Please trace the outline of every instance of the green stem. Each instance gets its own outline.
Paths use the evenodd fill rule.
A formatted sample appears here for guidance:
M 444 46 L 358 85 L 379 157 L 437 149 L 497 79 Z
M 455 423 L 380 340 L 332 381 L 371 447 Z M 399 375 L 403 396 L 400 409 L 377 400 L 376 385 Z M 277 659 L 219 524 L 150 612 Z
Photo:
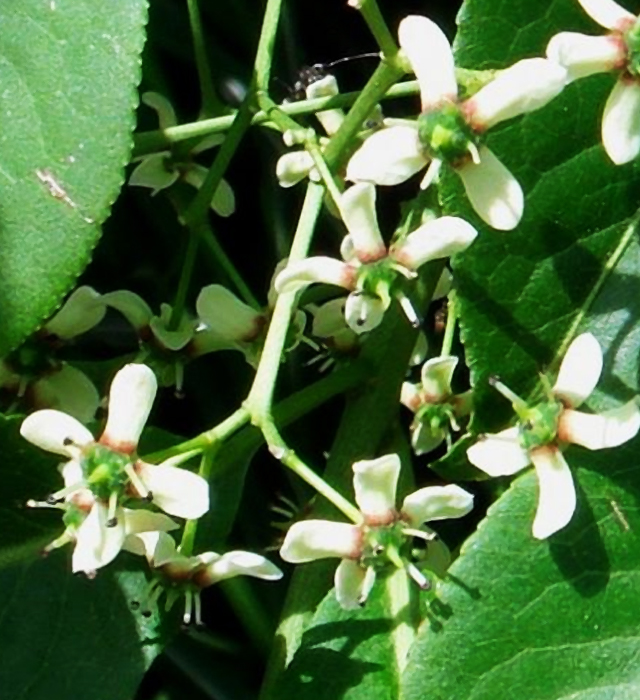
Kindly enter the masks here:
M 183 314 L 187 295 L 191 280 L 195 263 L 199 240 L 199 238 L 195 231 L 190 230 L 180 278 L 169 321 L 167 325 L 167 330 L 172 331 L 177 329 Z
M 198 519 L 190 519 L 185 524 L 180 545 L 180 553 L 187 557 L 191 556 L 198 526 Z M 212 467 L 215 454 L 218 451 L 214 448 L 211 448 L 202 454 L 199 471 L 198 474 L 207 480 L 211 472 Z
M 213 133 L 219 133 L 228 131 L 233 123 L 237 113 L 189 123 L 161 130 L 157 130 L 140 133 L 135 136 L 134 158 L 167 149 L 174 144 L 190 139 L 196 140 Z M 327 109 L 347 107 L 355 102 L 362 92 L 358 91 L 330 97 L 319 98 L 277 105 L 278 111 L 291 117 L 300 116 L 313 113 Z M 417 81 L 413 80 L 397 84 L 392 84 L 384 94 L 379 95 L 378 100 L 397 98 L 419 94 L 419 87 Z M 271 121 L 271 112 L 262 110 L 253 115 L 251 125 L 258 125 L 267 123 Z
M 451 351 L 458 318 L 458 303 L 456 295 L 454 291 L 450 292 L 447 308 L 447 318 L 445 331 L 440 356 L 447 356 L 451 354 Z
M 266 6 L 263 17 L 263 22 L 254 64 L 256 85 L 257 90 L 260 92 L 268 93 L 270 80 L 274 45 L 281 11 L 282 0 L 267 0 Z
M 395 56 L 398 51 L 396 44 L 387 26 L 381 13 L 376 0 L 361 0 L 359 9 L 382 52 L 383 56 Z
M 206 49 L 206 45 L 198 3 L 198 0 L 187 0 L 188 9 L 191 28 L 193 38 L 195 57 L 201 95 L 201 115 L 209 117 L 224 111 L 223 105 L 218 99 L 214 89 L 211 72 Z

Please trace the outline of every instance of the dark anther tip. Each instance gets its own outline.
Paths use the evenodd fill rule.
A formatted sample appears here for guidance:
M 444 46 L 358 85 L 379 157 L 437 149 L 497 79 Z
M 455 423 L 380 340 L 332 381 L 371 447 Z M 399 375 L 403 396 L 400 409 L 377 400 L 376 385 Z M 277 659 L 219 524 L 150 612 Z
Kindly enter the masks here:
M 142 613 L 143 617 L 148 618 L 150 618 L 152 615 L 152 611 L 150 610 L 143 610 Z
M 64 499 L 57 498 L 57 497 L 53 495 L 49 495 L 46 499 L 46 503 L 50 505 L 54 505 L 62 501 Z
M 136 600 L 132 601 L 131 600 L 130 607 L 133 610 L 138 610 L 140 607 L 140 602 Z
M 113 518 L 108 519 L 106 523 L 106 526 L 112 528 L 110 527 L 114 527 L 118 524 L 118 520 L 117 517 L 113 517 Z
M 68 437 L 65 437 L 62 442 L 63 445 L 65 446 L 69 446 L 73 444 L 73 442 L 72 438 Z
M 145 497 L 143 499 L 145 502 L 150 503 L 152 502 L 154 497 L 152 492 L 150 490 Z

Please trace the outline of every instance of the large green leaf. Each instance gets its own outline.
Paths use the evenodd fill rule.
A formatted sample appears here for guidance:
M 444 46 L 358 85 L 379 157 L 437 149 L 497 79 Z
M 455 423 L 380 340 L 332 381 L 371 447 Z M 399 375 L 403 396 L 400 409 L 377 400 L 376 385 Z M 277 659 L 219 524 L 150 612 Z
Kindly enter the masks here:
M 111 0 L 108 4 L 86 0 L 5 0 L 0 8 L 0 111 L 2 118 L 0 145 L 0 303 L 3 310 L 0 325 L 0 357 L 17 345 L 52 312 L 86 266 L 100 234 L 100 223 L 105 219 L 123 181 L 123 169 L 129 158 L 146 14 L 146 0 Z

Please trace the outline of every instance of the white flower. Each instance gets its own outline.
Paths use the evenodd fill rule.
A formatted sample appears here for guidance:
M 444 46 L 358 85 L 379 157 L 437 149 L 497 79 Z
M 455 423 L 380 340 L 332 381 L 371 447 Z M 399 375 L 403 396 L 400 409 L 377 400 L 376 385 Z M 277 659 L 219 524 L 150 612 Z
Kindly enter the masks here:
M 38 331 L 19 348 L 0 361 L 0 387 L 10 395 L 12 401 L 17 401 L 30 409 L 55 408 L 70 414 L 84 424 L 92 420 L 99 405 L 100 397 L 93 383 L 85 373 L 58 358 L 59 351 L 78 337 L 95 327 L 104 318 L 106 306 L 100 294 L 90 287 L 81 285 L 72 293 L 57 313 Z
M 151 188 L 153 195 L 171 186 L 180 178 L 197 189 L 202 186 L 208 171 L 205 167 L 192 161 L 192 157 L 218 145 L 224 140 L 223 136 L 214 134 L 203 139 L 189 152 L 188 157 L 177 161 L 169 150 L 143 156 L 129 178 L 129 185 Z M 142 96 L 142 102 L 157 111 L 160 129 L 164 130 L 178 124 L 172 104 L 163 96 L 154 92 L 145 92 Z M 235 199 L 233 191 L 226 180 L 222 179 L 212 198 L 210 206 L 219 216 L 228 217 L 235 211 Z
M 460 176 L 471 204 L 482 219 L 496 229 L 507 230 L 515 228 L 523 215 L 524 197 L 519 184 L 503 164 L 481 142 L 481 136 L 486 130 L 503 121 L 544 106 L 562 90 L 567 80 L 566 71 L 556 63 L 540 58 L 525 59 L 504 70 L 491 82 L 466 101 L 459 102 L 452 51 L 447 39 L 437 25 L 425 17 L 409 16 L 401 21 L 398 32 L 400 45 L 419 82 L 423 112 L 418 121 L 385 128 L 369 137 L 351 159 L 347 168 L 347 180 L 366 181 L 382 185 L 393 185 L 403 182 L 430 163 L 429 169 L 422 183 L 424 189 L 436 178 L 443 163 L 449 164 Z
M 157 388 L 155 376 L 146 365 L 128 364 L 117 373 L 111 385 L 107 423 L 100 439 L 96 442 L 88 430 L 73 417 L 56 410 L 44 410 L 33 413 L 23 421 L 20 432 L 28 440 L 42 449 L 69 458 L 63 469 L 65 487 L 49 497 L 48 503 L 69 502 L 90 502 L 90 510 L 79 531 L 74 564 L 77 570 L 93 570 L 95 562 L 109 562 L 122 545 L 126 532 L 123 501 L 135 495 L 148 502 L 152 502 L 170 515 L 186 518 L 198 518 L 209 509 L 209 486 L 202 477 L 177 467 L 170 461 L 158 465 L 148 464 L 137 458 L 136 451 L 139 438 L 150 412 Z
M 379 325 L 393 295 L 397 297 L 412 323 L 416 326 L 420 323 L 407 298 L 400 290 L 392 289 L 399 275 L 409 279 L 415 278 L 418 267 L 431 260 L 448 257 L 467 248 L 477 236 L 476 230 L 464 220 L 456 217 L 443 217 L 427 222 L 387 249 L 379 230 L 375 207 L 375 187 L 369 183 L 360 183 L 351 187 L 342 195 L 340 205 L 342 217 L 349 232 L 341 246 L 342 261 L 327 257 L 313 257 L 291 263 L 276 277 L 275 288 L 280 293 L 295 292 L 313 283 L 320 282 L 341 286 L 351 292 L 346 301 L 345 316 L 348 326 L 358 334 L 368 331 Z
M 468 391 L 457 395 L 452 393 L 451 380 L 459 359 L 454 356 L 442 356 L 426 361 L 422 367 L 420 384 L 403 382 L 400 402 L 416 414 L 411 428 L 413 449 L 418 455 L 427 453 L 433 450 L 446 440 L 450 446 L 450 430 L 460 431 L 458 419 L 469 415 L 471 411 L 472 392 Z
M 544 539 L 564 527 L 570 520 L 575 509 L 576 497 L 572 476 L 561 450 L 568 442 L 594 450 L 617 446 L 633 438 L 640 428 L 640 410 L 635 399 L 620 407 L 597 415 L 580 412 L 575 410 L 593 391 L 601 373 L 603 360 L 599 343 L 591 333 L 584 333 L 572 341 L 562 362 L 557 380 L 551 391 L 548 400 L 530 407 L 499 382 L 494 381 L 494 386 L 511 400 L 520 418 L 519 426 L 507 429 L 497 434 L 483 436 L 466 452 L 470 462 L 491 476 L 512 475 L 533 463 L 539 482 L 539 502 L 533 525 L 533 537 Z
M 609 31 L 607 35 L 593 36 L 572 32 L 562 32 L 552 37 L 547 48 L 547 56 L 566 68 L 571 80 L 601 72 L 617 72 L 619 77 L 605 105 L 601 131 L 604 148 L 611 160 L 618 165 L 630 162 L 640 153 L 640 44 L 638 37 L 638 18 L 611 0 L 578 0 L 593 20 Z
M 181 554 L 177 549 L 173 538 L 165 532 L 148 532 L 129 537 L 126 547 L 129 551 L 145 556 L 158 578 L 154 580 L 147 593 L 146 599 L 137 603 L 136 607 L 142 605 L 146 614 L 167 585 L 167 608 L 175 602 L 179 591 L 185 598 L 184 624 L 189 624 L 193 615 L 196 625 L 202 625 L 200 593 L 202 589 L 220 581 L 240 575 L 245 575 L 266 580 L 279 580 L 282 576 L 280 569 L 264 557 L 255 553 L 243 551 L 232 551 L 221 555 L 213 552 L 208 552 L 188 557 Z
M 324 558 L 342 558 L 335 574 L 336 599 L 344 609 L 352 609 L 364 603 L 375 581 L 376 573 L 391 564 L 406 571 L 425 590 L 430 584 L 424 575 L 408 558 L 404 550 L 410 547 L 412 537 L 419 537 L 427 541 L 427 548 L 436 535 L 423 523 L 444 519 L 462 517 L 472 509 L 473 496 L 455 485 L 426 487 L 406 496 L 400 510 L 396 510 L 396 489 L 401 466 L 399 456 L 392 454 L 375 459 L 357 462 L 353 465 L 355 499 L 362 515 L 362 524 L 351 524 L 320 520 L 308 520 L 294 523 L 288 531 L 280 552 L 284 560 L 293 563 L 302 563 Z

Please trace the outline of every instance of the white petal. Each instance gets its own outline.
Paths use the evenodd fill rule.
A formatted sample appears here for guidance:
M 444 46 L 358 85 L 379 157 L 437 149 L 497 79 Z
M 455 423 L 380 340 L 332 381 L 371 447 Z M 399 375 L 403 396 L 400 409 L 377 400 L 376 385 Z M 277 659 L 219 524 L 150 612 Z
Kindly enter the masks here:
M 400 22 L 398 32 L 399 44 L 410 62 L 419 84 L 423 111 L 429 110 L 445 100 L 456 100 L 457 94 L 454 60 L 449 41 L 439 27 L 433 22 L 425 17 L 412 15 L 405 18 Z
M 347 330 L 351 331 L 347 328 L 344 313 L 346 302 L 346 297 L 339 297 L 329 301 L 314 309 L 313 313 L 312 334 L 317 337 L 322 338 L 330 338 L 337 334 Z
M 152 195 L 156 194 L 160 191 L 169 187 L 175 183 L 179 177 L 179 172 L 168 165 L 170 155 L 166 152 L 162 152 L 145 156 L 132 172 L 129 178 L 129 185 L 134 186 L 139 186 L 152 189 Z
M 153 502 L 160 508 L 168 514 L 188 519 L 196 519 L 205 514 L 209 508 L 209 485 L 204 478 L 185 469 L 164 463 L 156 465 L 148 464 L 138 461 L 136 465 L 136 470 L 143 483 L 153 496 Z
M 425 487 L 408 495 L 403 502 L 402 513 L 408 517 L 412 526 L 417 527 L 426 522 L 462 517 L 473 509 L 473 495 L 455 485 Z
M 125 366 L 117 372 L 112 382 L 109 394 L 108 417 L 100 442 L 120 452 L 131 453 L 136 449 L 140 435 L 146 423 L 157 392 L 157 381 L 154 373 L 147 365 L 131 363 Z
M 349 558 L 356 558 L 360 556 L 361 548 L 361 533 L 359 528 L 351 524 L 320 520 L 305 520 L 293 524 L 288 530 L 280 552 L 282 559 L 291 563 L 302 563 L 330 557 Z
M 196 299 L 196 309 L 199 317 L 209 330 L 219 335 L 221 339 L 233 342 L 254 340 L 260 331 L 264 321 L 264 316 L 260 313 L 240 300 L 226 288 L 216 283 L 203 288 Z
M 340 198 L 340 211 L 348 231 L 354 251 L 359 261 L 363 263 L 374 261 L 386 256 L 386 247 L 379 230 L 375 205 L 376 199 L 375 185 L 368 183 L 358 183 L 346 190 Z
M 227 217 L 233 214 L 235 210 L 235 196 L 233 191 L 227 181 L 222 179 L 215 190 L 210 203 L 210 208 L 220 216 Z M 191 164 L 183 173 L 183 180 L 198 190 L 201 188 L 208 174 L 208 168 L 198 164 Z
M 613 0 L 577 0 L 588 15 L 596 22 L 607 29 L 619 29 L 624 27 L 628 23 L 635 21 L 635 16 L 623 8 Z
M 106 305 L 101 295 L 89 286 L 81 286 L 75 290 L 56 314 L 45 326 L 46 331 L 57 336 L 62 339 L 67 340 L 86 332 L 98 324 L 104 317 L 106 310 Z
M 176 529 L 180 526 L 165 514 L 149 511 L 145 509 L 134 509 L 124 508 L 123 512 L 125 531 L 126 536 L 146 532 L 168 532 Z
M 113 561 L 121 549 L 125 538 L 125 530 L 123 514 L 121 508 L 116 511 L 117 524 L 112 527 L 107 527 L 107 507 L 97 501 L 87 517 L 77 530 L 76 537 L 76 544 L 72 559 L 72 571 L 90 573 L 104 566 Z
M 476 229 L 470 224 L 461 218 L 452 216 L 444 216 L 428 222 L 409 234 L 400 244 L 392 246 L 389 255 L 398 262 L 412 270 L 416 270 L 422 265 L 431 260 L 448 257 L 464 250 L 473 242 L 477 235 Z
M 562 32 L 552 37 L 546 49 L 546 54 L 549 59 L 558 63 L 566 68 L 571 81 L 597 73 L 610 71 L 620 66 L 621 61 L 625 60 L 625 53 L 621 38 L 617 36 L 608 35 L 604 36 L 591 36 L 573 32 Z
M 285 269 L 279 273 L 275 281 L 275 288 L 278 293 L 286 293 L 298 291 L 313 283 L 324 283 L 336 285 L 351 290 L 355 283 L 355 271 L 353 267 L 341 261 L 326 256 L 316 256 L 289 263 Z
M 166 563 L 179 557 L 174 539 L 164 531 L 154 530 L 152 531 L 140 532 L 127 537 L 123 548 L 133 553 L 146 557 L 150 565 L 154 567 L 161 566 Z
M 172 308 L 169 304 L 163 303 L 161 306 L 161 311 L 160 316 L 155 316 L 151 318 L 149 325 L 155 337 L 164 349 L 174 352 L 181 350 L 191 341 L 194 335 L 197 323 L 186 314 L 182 314 L 177 327 L 173 330 L 169 330 L 171 319 L 173 313 Z
M 71 459 L 70 461 L 63 464 L 58 468 L 63 478 L 65 487 L 76 485 L 83 481 L 84 475 L 82 465 L 80 461 Z M 92 493 L 90 498 L 93 498 Z
M 279 158 L 276 165 L 276 176 L 281 187 L 287 188 L 296 184 L 308 176 L 314 165 L 313 159 L 309 153 L 303 150 L 286 153 Z
M 601 375 L 603 363 L 602 351 L 596 338 L 590 333 L 583 333 L 575 338 L 571 343 L 562 361 L 557 379 L 553 389 L 553 394 L 559 399 L 570 406 L 577 407 L 592 393 Z
M 479 150 L 480 158 L 480 163 L 476 164 L 471 161 L 456 169 L 462 180 L 471 204 L 480 217 L 493 228 L 500 230 L 510 230 L 516 227 L 522 217 L 524 205 L 524 196 L 520 185 L 510 172 L 487 147 L 481 146 Z
M 147 91 L 142 94 L 141 99 L 142 102 L 156 111 L 158 116 L 159 126 L 162 130 L 169 128 L 178 124 L 174 109 L 171 103 L 166 97 L 159 93 L 151 91 Z
M 602 139 L 605 150 L 613 162 L 618 165 L 625 164 L 636 158 L 640 150 L 640 84 L 636 81 L 631 81 L 621 78 L 615 85 L 605 105 L 602 124 Z
M 386 520 L 395 513 L 396 503 L 396 490 L 401 468 L 400 457 L 396 454 L 389 454 L 376 459 L 358 461 L 353 464 L 354 478 L 353 482 L 356 502 L 367 520 Z
M 421 380 L 423 393 L 427 395 L 429 399 L 433 404 L 443 400 L 451 395 L 451 381 L 456 367 L 458 363 L 458 358 L 454 356 L 442 356 L 428 360 L 423 366 L 421 372 Z
M 423 152 L 416 126 L 393 126 L 379 130 L 366 139 L 362 145 L 349 160 L 346 172 L 346 179 L 355 182 L 363 181 L 381 185 L 397 185 L 405 181 L 425 167 L 429 160 Z
M 531 458 L 537 474 L 539 487 L 539 496 L 538 505 L 532 528 L 533 536 L 538 539 L 545 539 L 568 524 L 576 508 L 576 495 L 571 472 L 562 454 L 556 447 L 548 446 L 532 450 Z
M 558 435 L 560 440 L 580 445 L 592 450 L 614 447 L 622 444 L 635 437 L 640 427 L 640 410 L 635 399 L 620 407 L 595 415 L 567 409 L 561 415 L 558 427 Z
M 483 129 L 487 129 L 501 122 L 522 114 L 536 110 L 544 106 L 562 91 L 568 80 L 567 72 L 564 67 L 555 62 L 542 58 L 532 58 L 521 60 L 498 74 L 498 76 L 464 103 L 465 112 L 474 126 Z
M 446 440 L 447 432 L 446 428 L 439 428 L 433 429 L 428 422 L 419 421 L 412 427 L 411 438 L 412 447 L 416 455 L 428 454 L 442 444 Z
M 409 359 L 409 366 L 412 367 L 420 365 L 423 363 L 428 353 L 429 347 L 427 338 L 423 331 L 419 330 L 413 350 Z
M 453 277 L 448 268 L 445 268 L 442 273 L 437 284 L 432 297 L 433 301 L 442 299 L 449 294 L 453 286 Z
M 518 427 L 513 427 L 496 434 L 487 434 L 479 437 L 478 441 L 467 450 L 467 457 L 472 464 L 486 473 L 490 476 L 512 475 L 523 469 L 530 464 L 530 458 L 528 453 L 520 444 Z
M 103 299 L 107 306 L 111 307 L 122 313 L 129 323 L 138 331 L 148 326 L 153 314 L 152 310 L 140 296 L 127 290 L 119 290 L 102 295 Z
M 339 89 L 335 76 L 328 75 L 311 83 L 305 90 L 307 99 L 312 99 L 335 96 L 339 94 Z M 336 133 L 344 120 L 345 115 L 342 109 L 331 109 L 317 112 L 315 115 L 322 125 L 327 135 L 331 136 Z
M 277 580 L 283 577 L 282 571 L 265 557 L 251 552 L 241 551 L 231 551 L 223 555 L 208 566 L 205 576 L 207 580 L 207 585 L 226 579 L 240 575 L 245 575 L 267 580 Z
M 100 402 L 100 396 L 92 381 L 81 371 L 67 364 L 63 364 L 59 370 L 43 377 L 31 386 L 34 393 L 34 401 L 37 406 L 43 406 L 55 408 L 76 418 L 82 423 L 87 423 L 93 419 Z
M 336 570 L 334 579 L 336 599 L 343 609 L 356 609 L 363 605 L 367 598 L 375 581 L 375 570 L 372 568 L 363 568 L 358 562 L 350 560 L 342 560 Z
M 414 412 L 419 408 L 422 402 L 421 399 L 420 386 L 409 382 L 403 382 L 402 386 L 401 386 L 400 401 L 404 406 Z
M 29 415 L 22 423 L 20 433 L 25 439 L 44 450 L 72 458 L 76 453 L 72 446 L 85 446 L 95 442 L 92 434 L 76 419 L 60 411 L 45 409 Z
M 352 293 L 347 298 L 345 305 L 345 318 L 348 325 L 355 333 L 359 334 L 367 332 L 377 327 L 381 322 L 387 307 L 384 301 L 377 297 L 373 297 L 363 293 Z

